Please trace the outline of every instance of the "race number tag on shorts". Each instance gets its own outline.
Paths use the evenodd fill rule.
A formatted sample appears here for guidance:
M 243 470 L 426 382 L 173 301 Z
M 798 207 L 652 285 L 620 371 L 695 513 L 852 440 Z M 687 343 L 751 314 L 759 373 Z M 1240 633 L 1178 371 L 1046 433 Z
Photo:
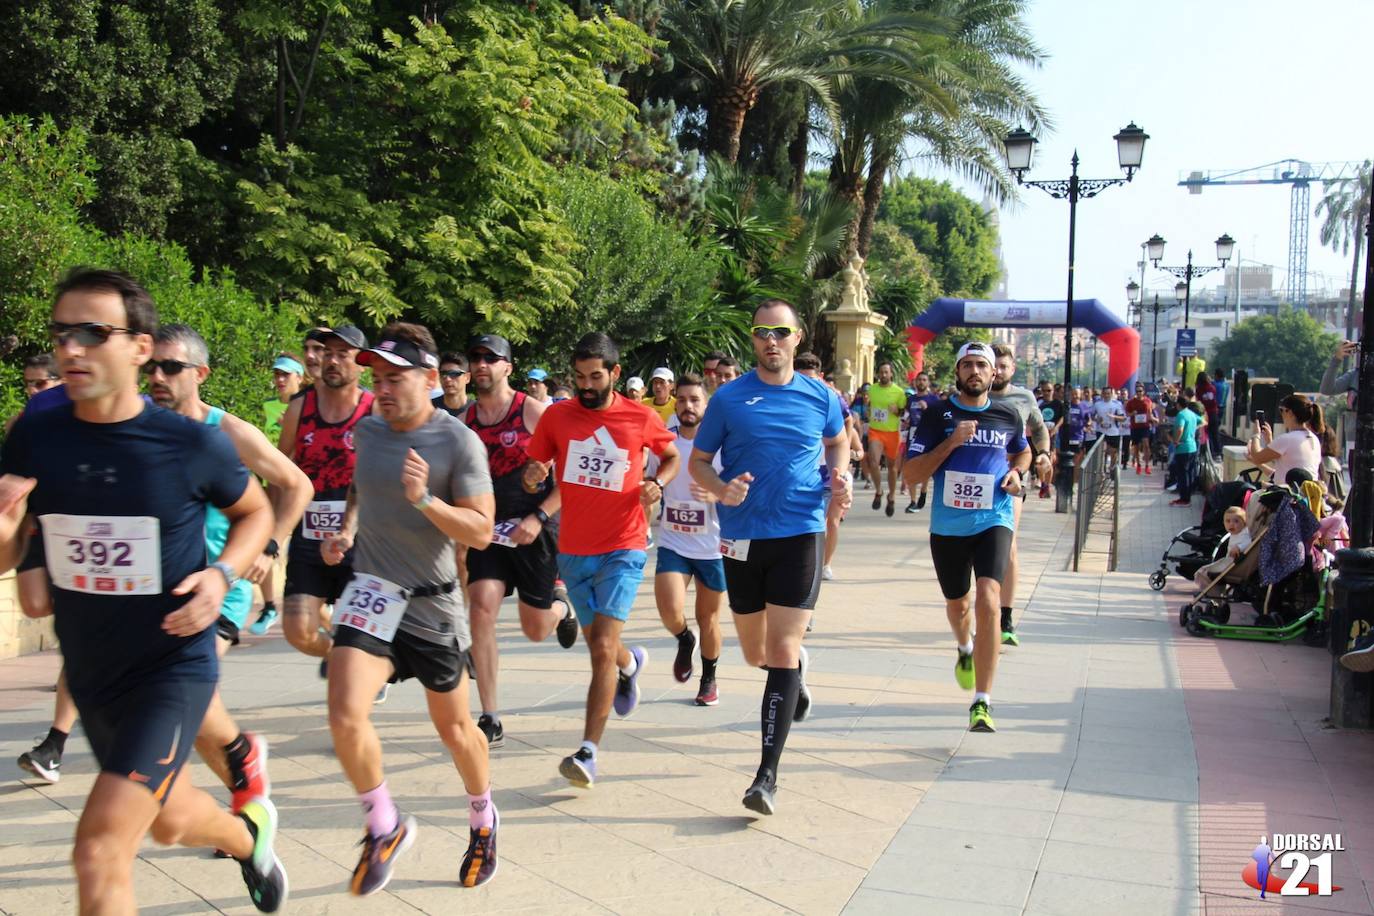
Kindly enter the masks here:
M 1083 442 L 1082 437 L 1077 439 L 1070 439 L 1070 446 L 1081 446 Z
M 749 539 L 725 539 L 721 538 L 719 549 L 723 557 L 727 557 L 742 562 L 747 560 L 750 543 Z
M 155 595 L 162 593 L 161 567 L 160 523 L 156 517 L 111 517 L 57 514 L 40 516 L 44 540 L 47 566 L 53 585 L 67 590 L 92 594 Z
M 390 643 L 394 637 L 407 605 L 407 600 L 401 587 L 387 580 L 369 574 L 355 573 L 336 603 L 333 621 L 335 626 L 348 626 Z
M 668 530 L 688 535 L 697 535 L 706 531 L 708 506 L 704 503 L 693 501 L 666 502 L 663 524 Z
M 317 500 L 309 503 L 304 514 L 302 522 L 302 537 L 311 540 L 324 540 L 327 535 L 336 534 L 341 531 L 346 505 L 345 500 Z
M 996 485 L 994 475 L 946 471 L 944 480 L 943 497 L 946 507 L 958 509 L 991 509 L 993 504 L 994 489 Z
M 890 413 L 885 409 L 879 408 L 874 408 L 872 414 L 872 422 L 877 423 L 883 423 L 887 421 Z
M 588 439 L 569 441 L 567 457 L 562 477 L 564 483 L 572 484 L 621 493 L 629 464 L 629 456 L 626 450 L 618 447 L 606 428 L 602 426 Z
M 496 523 L 493 530 L 492 543 L 501 546 L 513 548 L 518 546 L 512 538 L 513 533 L 523 519 L 513 518 Z
M 1138 424 L 1142 424 L 1146 423 L 1148 418 L 1146 413 L 1136 413 L 1134 416 L 1135 422 Z

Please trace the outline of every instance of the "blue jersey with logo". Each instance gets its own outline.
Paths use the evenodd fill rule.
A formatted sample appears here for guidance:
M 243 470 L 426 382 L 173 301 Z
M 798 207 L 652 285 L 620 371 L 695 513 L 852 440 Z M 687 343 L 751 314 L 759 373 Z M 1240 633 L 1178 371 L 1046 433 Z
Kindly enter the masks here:
M 908 429 L 913 430 L 917 428 L 924 413 L 928 408 L 940 402 L 941 398 L 932 392 L 924 394 L 913 394 L 908 397 L 906 409 L 908 424 Z
M 730 539 L 779 538 L 824 531 L 824 495 L 827 488 L 821 467 L 824 457 L 823 439 L 836 437 L 844 429 L 839 397 L 822 382 L 797 372 L 786 386 L 767 384 L 753 371 L 717 389 L 710 401 L 694 441 L 695 450 L 720 454 L 723 480 L 728 481 L 747 471 L 754 477 L 747 498 L 738 506 L 718 505 L 722 538 Z
M 917 457 L 934 449 L 950 436 L 959 422 L 969 420 L 978 422 L 977 430 L 972 439 L 952 451 L 934 475 L 934 497 L 930 533 L 951 536 L 969 536 L 999 525 L 1010 529 L 1014 526 L 1013 499 L 1000 485 L 1010 470 L 1009 455 L 1025 451 L 1028 447 L 1020 414 L 1009 402 L 993 400 L 981 408 L 965 406 L 952 397 L 939 402 L 925 412 L 908 448 L 908 457 Z

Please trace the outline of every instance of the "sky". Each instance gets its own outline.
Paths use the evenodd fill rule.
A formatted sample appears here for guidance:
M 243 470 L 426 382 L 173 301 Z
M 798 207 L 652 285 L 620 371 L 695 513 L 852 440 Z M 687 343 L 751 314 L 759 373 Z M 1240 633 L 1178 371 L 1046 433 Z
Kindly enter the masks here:
M 1168 242 L 1162 264 L 1182 265 L 1191 246 L 1195 264 L 1216 264 L 1214 239 L 1226 232 L 1236 239 L 1238 257 L 1274 265 L 1274 285 L 1283 284 L 1287 264 L 1290 186 L 1206 187 L 1199 196 L 1176 184 L 1189 171 L 1251 168 L 1290 157 L 1311 162 L 1374 159 L 1374 117 L 1368 116 L 1367 37 L 1374 33 L 1374 0 L 1315 0 L 1299 5 L 1268 0 L 1160 0 L 1143 4 L 1111 0 L 1031 0 L 1028 25 L 1049 59 L 1026 76 L 1054 120 L 1053 131 L 1041 136 L 1028 179 L 1067 179 L 1074 148 L 1080 152 L 1080 178 L 1120 177 L 1113 135 L 1132 120 L 1149 134 L 1142 167 L 1130 184 L 1110 188 L 1078 205 L 1075 298 L 1096 298 L 1125 315 L 1127 280 L 1139 277 L 1140 243 L 1157 232 Z M 1067 274 L 1068 203 L 1026 186 L 999 214 L 1011 299 L 1064 299 Z M 1348 288 L 1351 260 L 1319 245 L 1319 219 L 1312 215 L 1309 269 L 1328 276 L 1309 276 L 1308 287 Z M 1147 267 L 1145 289 L 1171 298 L 1176 279 Z M 1194 281 L 1194 290 L 1219 285 L 1221 271 Z M 1322 185 L 1312 185 L 1313 208 L 1322 195 Z M 949 178 L 938 172 L 916 169 L 917 173 Z

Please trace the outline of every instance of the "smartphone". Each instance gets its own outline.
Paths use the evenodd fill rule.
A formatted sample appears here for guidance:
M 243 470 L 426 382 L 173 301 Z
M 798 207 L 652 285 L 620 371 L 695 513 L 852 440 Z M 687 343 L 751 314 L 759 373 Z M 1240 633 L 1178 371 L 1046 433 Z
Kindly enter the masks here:
M 1256 410 L 1254 414 L 1254 422 L 1257 426 L 1265 423 L 1265 412 L 1262 410 Z

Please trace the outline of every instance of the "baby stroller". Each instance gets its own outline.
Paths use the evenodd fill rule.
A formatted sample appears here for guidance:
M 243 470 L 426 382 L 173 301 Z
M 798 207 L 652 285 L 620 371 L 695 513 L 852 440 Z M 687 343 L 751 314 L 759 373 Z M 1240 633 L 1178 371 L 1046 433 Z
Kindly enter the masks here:
M 1179 622 L 1192 636 L 1282 642 L 1301 637 L 1308 646 L 1320 646 L 1326 643 L 1326 616 L 1331 570 L 1330 555 L 1321 570 L 1314 570 L 1311 556 L 1301 542 L 1296 545 L 1304 552 L 1301 565 L 1278 581 L 1265 583 L 1261 574 L 1260 563 L 1265 538 L 1286 536 L 1274 533 L 1273 520 L 1287 502 L 1296 514 L 1307 510 L 1290 492 L 1280 488 L 1270 488 L 1252 502 L 1251 545 L 1227 568 L 1180 609 Z M 1253 624 L 1231 623 L 1232 604 L 1250 604 L 1258 612 Z M 1300 526 L 1285 529 L 1288 537 L 1299 538 Z
M 1167 467 L 1169 463 L 1169 445 L 1172 435 L 1173 427 L 1171 423 L 1162 423 L 1155 428 L 1151 440 L 1151 455 L 1152 463 L 1158 467 Z
M 1162 555 L 1159 569 L 1150 574 L 1149 585 L 1156 591 L 1163 590 L 1167 579 L 1169 563 L 1173 563 L 1178 575 L 1190 579 L 1204 566 L 1214 561 L 1217 548 L 1225 534 L 1223 521 L 1226 510 L 1233 506 L 1246 507 L 1257 488 L 1258 469 L 1248 469 L 1236 480 L 1217 484 L 1205 497 L 1201 524 L 1183 530 L 1174 536 Z M 1182 549 L 1174 550 L 1181 543 Z

